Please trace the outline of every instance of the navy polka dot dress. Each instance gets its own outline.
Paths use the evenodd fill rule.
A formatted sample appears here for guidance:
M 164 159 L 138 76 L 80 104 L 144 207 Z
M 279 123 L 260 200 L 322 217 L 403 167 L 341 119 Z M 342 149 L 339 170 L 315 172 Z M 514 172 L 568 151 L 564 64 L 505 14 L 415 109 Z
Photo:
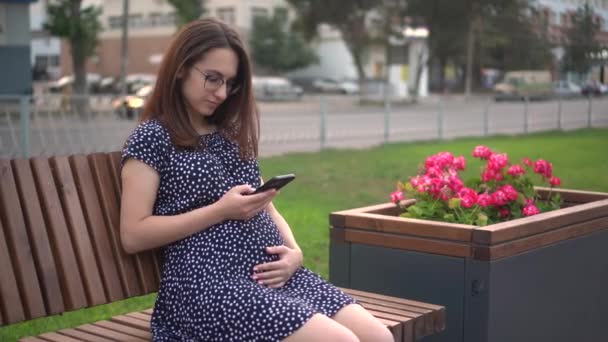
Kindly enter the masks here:
M 225 221 L 165 247 L 165 259 L 160 287 L 152 318 L 151 327 L 154 341 L 280 341 L 295 332 L 315 313 L 321 313 L 331 317 L 345 305 L 354 303 L 353 299 L 305 268 L 300 268 L 282 288 L 274 289 L 258 284 L 251 277 L 255 265 L 276 260 L 277 256 L 266 253 L 265 247 L 280 245 L 284 243 L 277 227 L 267 212 L 263 212 L 246 221 Z M 175 215 L 212 204 L 231 188 L 241 184 L 260 185 L 260 175 L 257 160 L 240 160 L 238 147 L 220 132 L 201 136 L 201 148 L 197 151 L 178 150 L 172 143 L 167 130 L 157 120 L 150 120 L 139 125 L 129 138 L 122 155 L 123 161 L 130 157 L 139 160 L 155 169 L 160 174 L 160 184 L 153 210 L 154 215 Z

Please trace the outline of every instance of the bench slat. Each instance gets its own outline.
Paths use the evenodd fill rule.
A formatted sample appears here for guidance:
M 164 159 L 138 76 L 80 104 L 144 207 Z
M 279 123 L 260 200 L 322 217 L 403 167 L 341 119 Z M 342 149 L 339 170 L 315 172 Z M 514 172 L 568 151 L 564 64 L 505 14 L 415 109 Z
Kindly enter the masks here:
M 367 310 L 373 310 L 377 312 L 392 314 L 402 317 L 405 317 L 401 320 L 412 320 L 414 327 L 416 337 L 427 336 L 426 327 L 426 319 L 425 315 L 392 308 L 388 308 L 384 306 L 375 304 L 366 303 L 362 303 Z M 385 316 L 379 316 L 384 317 Z
M 367 311 L 371 313 L 374 317 L 378 318 L 391 320 L 393 321 L 397 321 L 401 323 L 400 329 L 402 330 L 401 335 L 401 341 L 413 342 L 417 340 L 417 336 L 415 335 L 414 324 L 414 320 L 405 318 L 405 319 L 401 316 L 366 308 Z
M 54 332 L 50 332 L 52 333 L 47 333 L 37 336 L 47 341 L 58 342 L 82 342 L 82 340 L 81 340 L 64 335 Z
M 124 325 L 115 322 L 107 321 L 100 321 L 93 323 L 94 325 L 104 327 L 104 328 L 120 332 L 125 334 L 143 339 L 149 341 L 151 340 L 152 336 L 150 332 L 137 329 Z
M 408 316 L 416 318 L 415 327 L 417 336 L 425 336 L 433 334 L 435 331 L 435 327 L 434 318 L 432 314 L 432 310 L 424 309 L 408 305 L 384 301 L 378 299 L 366 297 L 358 295 L 350 295 L 366 307 L 370 307 L 385 310 L 404 310 Z
M 74 176 L 75 183 L 82 203 L 82 208 L 88 224 L 89 230 L 96 254 L 103 282 L 109 301 L 114 302 L 125 298 L 122 287 L 119 274 L 114 262 L 114 254 L 112 250 L 112 246 L 111 237 L 105 224 L 93 178 L 86 155 L 78 155 L 70 157 L 70 162 Z
M 66 329 L 57 331 L 59 334 L 73 338 L 79 341 L 94 342 L 114 342 L 115 340 L 108 339 L 103 337 L 97 336 L 93 334 L 75 329 Z
M 151 293 L 158 290 L 160 275 L 155 271 L 159 268 L 154 259 L 154 252 L 150 251 L 145 251 L 137 254 L 135 257 L 140 262 L 135 265 L 139 267 L 138 272 L 140 279 L 140 283 L 145 294 L 146 293 Z M 120 153 L 115 153 L 113 154 L 107 154 L 107 161 L 116 194 L 120 197 L 121 190 L 120 173 L 121 168 L 120 163 Z
M 145 322 L 146 322 L 150 323 L 151 319 L 151 316 L 138 312 L 134 312 L 126 314 L 126 316 L 141 320 Z
M 88 156 L 89 161 L 95 182 L 106 224 L 109 228 L 108 231 L 112 236 L 112 245 L 118 266 L 124 291 L 127 297 L 143 295 L 136 273 L 135 261 L 133 257 L 127 254 L 122 247 L 120 240 L 119 223 L 119 210 L 118 203 L 119 200 L 112 187 L 112 181 L 110 175 L 110 171 L 103 153 L 96 153 Z
M 48 163 L 48 159 L 40 157 L 31 159 L 32 169 L 39 193 L 46 224 L 48 234 L 55 257 L 66 310 L 73 310 L 79 308 L 85 307 L 87 302 L 76 258 L 59 198 L 50 167 Z
M 17 286 L 16 278 L 14 273 L 8 248 L 4 234 L 4 229 L 2 224 L 2 220 L 0 220 L 0 268 L 2 271 L 2 277 L 0 277 L 0 314 L 5 309 L 5 320 L 3 314 L 2 324 L 7 323 L 12 323 L 21 321 L 25 319 L 25 313 L 23 310 Z
M 343 291 L 351 295 L 356 295 L 383 300 L 389 301 L 390 302 L 408 305 L 415 307 L 423 308 L 431 310 L 433 318 L 435 332 L 442 332 L 445 328 L 445 308 L 441 306 L 401 298 L 388 296 L 351 289 L 340 288 Z
M 78 327 L 76 329 L 95 335 L 102 337 L 107 338 L 114 341 L 146 341 L 146 340 L 129 335 L 102 327 L 90 324 L 86 324 Z
M 4 214 L 4 227 L 5 237 L 8 248 L 14 267 L 13 272 L 16 277 L 19 288 L 21 292 L 24 309 L 27 317 L 31 319 L 44 316 L 46 311 L 42 294 L 40 287 L 28 236 L 25 226 L 22 208 L 19 200 L 19 196 L 11 166 L 9 160 L 0 160 L 0 203 L 2 206 L 1 210 Z
M 35 337 L 27 337 L 19 340 L 21 342 L 48 342 L 48 341 Z
M 47 310 L 48 315 L 58 314 L 65 311 L 61 290 L 61 286 L 58 277 L 58 271 L 48 234 L 35 182 L 29 159 L 18 159 L 12 161 L 12 166 L 15 173 L 15 179 L 20 193 L 27 202 L 22 208 L 26 223 L 26 227 L 28 231 L 30 239 L 32 251 L 40 280 L 40 284 Z
M 83 283 L 87 297 L 89 306 L 96 306 L 107 302 L 100 275 L 100 271 L 95 258 L 94 248 L 89 234 L 76 188 L 69 163 L 68 157 L 52 157 L 50 161 L 55 178 L 58 191 L 64 210 L 64 214 L 67 221 L 75 252 L 80 268 Z
M 134 328 L 146 331 L 149 331 L 150 327 L 150 324 L 146 322 L 139 319 L 134 318 L 122 315 L 123 316 L 117 316 L 110 319 L 110 321 L 114 322 Z

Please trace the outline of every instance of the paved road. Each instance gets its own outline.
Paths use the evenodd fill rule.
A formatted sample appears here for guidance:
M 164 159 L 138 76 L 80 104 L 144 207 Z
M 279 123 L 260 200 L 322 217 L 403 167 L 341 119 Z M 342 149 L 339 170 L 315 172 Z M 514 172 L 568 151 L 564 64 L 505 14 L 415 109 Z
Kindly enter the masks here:
M 593 99 L 591 104 L 585 99 L 523 103 L 519 102 L 508 102 L 496 103 L 487 97 L 477 96 L 466 101 L 461 97 L 430 97 L 417 104 L 394 104 L 387 108 L 381 105 L 360 105 L 357 97 L 341 96 L 310 96 L 299 102 L 277 103 L 260 103 L 262 133 L 260 151 L 265 156 L 298 151 L 314 151 L 324 147 L 342 147 L 357 148 L 373 146 L 385 142 L 428 140 L 442 137 L 446 139 L 463 136 L 478 136 L 500 134 L 513 134 L 557 129 L 561 115 L 561 127 L 566 130 L 587 127 L 590 113 L 592 126 L 597 127 L 608 127 L 608 98 Z M 119 150 L 130 132 L 135 127 L 135 121 L 116 118 L 107 105 L 108 101 L 96 100 L 94 113 L 81 117 L 48 110 L 52 105 L 34 106 L 29 133 L 31 155 L 69 154 Z M 0 156 L 17 156 L 21 154 L 22 129 L 14 106 L 0 106 Z

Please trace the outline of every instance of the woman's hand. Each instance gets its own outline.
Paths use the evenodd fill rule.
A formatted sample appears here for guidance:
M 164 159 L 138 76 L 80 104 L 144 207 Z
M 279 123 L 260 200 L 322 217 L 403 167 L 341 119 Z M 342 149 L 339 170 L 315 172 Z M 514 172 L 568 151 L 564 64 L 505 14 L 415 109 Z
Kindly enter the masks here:
M 273 189 L 256 194 L 252 194 L 255 189 L 248 185 L 238 185 L 229 190 L 216 204 L 220 213 L 220 216 L 225 220 L 246 220 L 251 218 L 266 208 L 268 205 L 276 195 L 277 191 Z
M 272 262 L 261 264 L 254 267 L 254 272 L 252 279 L 263 285 L 273 288 L 281 288 L 301 266 L 303 259 L 303 253 L 298 249 L 293 249 L 283 245 L 279 246 L 267 247 L 266 250 L 269 254 L 276 254 L 279 256 L 279 260 Z

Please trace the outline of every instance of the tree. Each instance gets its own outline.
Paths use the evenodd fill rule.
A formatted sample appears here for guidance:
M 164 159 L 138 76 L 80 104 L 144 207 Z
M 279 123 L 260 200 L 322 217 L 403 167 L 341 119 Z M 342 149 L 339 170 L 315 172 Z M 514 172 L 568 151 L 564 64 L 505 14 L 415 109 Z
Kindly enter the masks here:
M 298 14 L 298 19 L 294 26 L 304 33 L 306 38 L 310 39 L 316 35 L 318 24 L 327 24 L 340 32 L 341 36 L 352 56 L 358 73 L 359 79 L 364 79 L 366 76 L 364 68 L 364 56 L 370 43 L 373 38 L 368 27 L 367 22 L 368 14 L 380 4 L 377 0 L 360 0 L 356 1 L 348 0 L 287 0 L 295 9 Z
M 257 65 L 269 69 L 273 72 L 285 72 L 304 67 L 319 60 L 314 52 L 299 35 L 293 33 L 287 30 L 287 18 L 275 12 L 272 17 L 257 16 L 254 20 L 250 41 L 251 49 L 253 58 Z
M 201 17 L 204 13 L 204 5 L 202 0 L 166 0 L 176 9 L 176 24 L 178 28 L 179 28 L 192 21 Z
M 584 6 L 580 7 L 572 17 L 572 25 L 567 32 L 567 43 L 565 47 L 565 51 L 563 68 L 567 71 L 573 71 L 582 75 L 588 73 L 592 66 L 592 61 L 589 57 L 589 54 L 600 50 L 601 48 L 597 39 L 597 35 L 600 31 L 600 25 L 592 8 L 589 4 L 585 4 Z
M 44 26 L 51 34 L 68 40 L 71 48 L 71 53 L 74 76 L 73 90 L 75 94 L 83 94 L 86 90 L 86 58 L 93 55 L 98 42 L 97 37 L 102 28 L 99 18 L 101 14 L 101 8 L 94 6 L 89 6 L 82 8 L 82 0 L 56 0 L 49 2 L 47 7 L 48 15 L 48 20 Z
M 415 17 L 420 17 L 425 26 L 429 29 L 430 34 L 428 38 L 428 42 L 430 54 L 429 60 L 436 63 L 439 67 L 439 89 L 445 88 L 445 71 L 446 67 L 450 61 L 456 63 L 460 60 L 465 50 L 465 40 L 468 24 L 466 20 L 467 14 L 464 7 L 461 2 L 450 0 L 410 0 L 408 4 L 408 15 Z
M 480 53 L 479 57 L 484 67 L 491 67 L 503 70 L 518 70 L 547 69 L 550 65 L 552 60 L 551 47 L 546 35 L 548 24 L 539 11 L 532 7 L 528 8 L 516 2 L 512 2 L 503 7 L 500 14 L 482 22 L 482 26 L 479 36 Z
M 411 16 L 421 16 L 430 30 L 429 42 L 431 53 L 431 58 L 439 62 L 441 70 L 441 86 L 445 78 L 443 71 L 448 61 L 459 62 L 465 61 L 465 91 L 468 96 L 473 86 L 474 76 L 480 76 L 474 72 L 482 66 L 497 65 L 501 67 L 520 65 L 541 65 L 547 62 L 549 54 L 548 46 L 535 31 L 527 14 L 530 8 L 530 0 L 466 0 L 462 1 L 444 0 L 410 0 L 409 12 Z M 497 61 L 489 57 L 496 57 Z M 529 57 L 534 53 L 534 58 Z

